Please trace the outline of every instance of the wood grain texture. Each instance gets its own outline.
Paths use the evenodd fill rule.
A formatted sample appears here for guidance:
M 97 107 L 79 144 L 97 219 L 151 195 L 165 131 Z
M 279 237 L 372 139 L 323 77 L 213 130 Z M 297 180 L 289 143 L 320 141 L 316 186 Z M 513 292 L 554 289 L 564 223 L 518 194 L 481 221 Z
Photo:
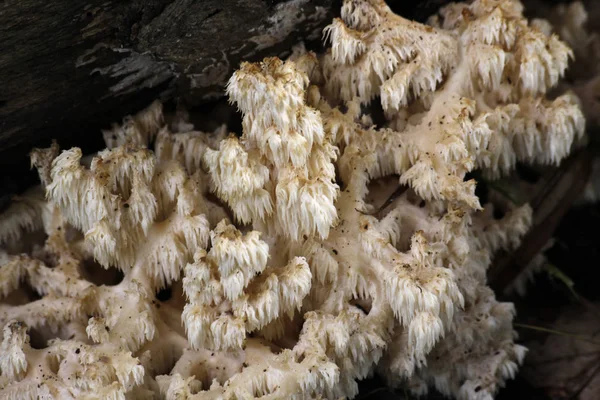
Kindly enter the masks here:
M 123 0 L 117 1 L 89 0 L 4 0 L 0 5 L 0 147 L 0 180 L 14 181 L 27 170 L 27 154 L 31 147 L 49 145 L 51 138 L 57 138 L 63 148 L 77 145 L 89 150 L 101 146 L 100 129 L 147 105 L 157 97 L 164 100 L 184 98 L 187 104 L 196 105 L 221 96 L 223 85 L 241 60 L 257 60 L 267 55 L 285 55 L 293 45 L 301 40 L 319 39 L 323 27 L 330 22 L 339 5 L 335 0 Z

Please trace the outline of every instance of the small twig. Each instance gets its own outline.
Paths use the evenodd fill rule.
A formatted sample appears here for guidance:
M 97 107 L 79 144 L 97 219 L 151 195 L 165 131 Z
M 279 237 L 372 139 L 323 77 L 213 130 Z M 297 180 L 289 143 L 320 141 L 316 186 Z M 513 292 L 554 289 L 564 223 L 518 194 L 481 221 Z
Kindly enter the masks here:
M 515 328 L 516 327 L 538 331 L 553 334 L 568 337 L 578 340 L 584 341 L 590 343 L 600 346 L 600 342 L 595 341 L 591 339 L 584 335 L 567 332 L 561 331 L 555 329 L 526 324 L 518 323 L 514 323 Z
M 593 351 L 581 353 L 576 353 L 568 355 L 563 355 L 550 358 L 541 360 L 534 362 L 528 361 L 527 364 L 529 366 L 536 366 L 561 362 L 565 360 L 569 360 L 579 358 L 587 357 L 596 356 L 600 355 L 600 350 L 595 350 L 597 351 Z
M 550 276 L 555 278 L 559 280 L 566 286 L 573 296 L 577 301 L 596 315 L 596 317 L 600 318 L 600 311 L 596 305 L 580 294 L 575 290 L 575 284 L 573 280 L 569 277 L 561 270 L 557 267 L 552 264 L 546 264 L 545 268 L 547 272 Z
M 377 216 L 396 200 L 398 198 L 408 189 L 408 186 L 404 185 L 400 185 L 386 200 L 381 206 L 374 211 L 370 212 L 369 213 L 357 210 L 361 213 L 365 215 L 373 215 Z

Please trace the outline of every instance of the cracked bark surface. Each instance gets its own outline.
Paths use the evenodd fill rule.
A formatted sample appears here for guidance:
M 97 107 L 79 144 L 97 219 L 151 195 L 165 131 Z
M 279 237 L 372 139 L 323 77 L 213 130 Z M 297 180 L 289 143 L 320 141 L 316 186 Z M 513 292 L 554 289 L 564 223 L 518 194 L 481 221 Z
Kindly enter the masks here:
M 99 129 L 108 127 L 110 123 L 142 108 L 158 97 L 163 100 L 184 98 L 186 104 L 197 105 L 222 95 L 222 86 L 241 60 L 256 60 L 268 55 L 284 55 L 298 40 L 320 38 L 322 28 L 331 20 L 334 0 L 303 0 L 281 1 L 255 0 L 123 0 L 119 1 L 91 0 L 6 0 L 0 3 L 0 172 L 4 180 L 19 185 L 18 176 L 28 169 L 27 153 L 31 147 L 49 145 L 51 138 L 57 138 L 63 148 L 76 144 L 89 151 L 100 146 Z
M 256 61 L 266 56 L 286 56 L 293 45 L 301 40 L 320 43 L 322 30 L 340 10 L 341 0 L 61 0 L 4 0 L 0 5 L 0 151 L 0 196 L 24 189 L 36 178 L 29 170 L 28 153 L 32 147 L 48 146 L 52 138 L 57 138 L 62 149 L 77 145 L 86 153 L 102 147 L 100 130 L 145 107 L 157 98 L 164 101 L 179 100 L 192 107 L 204 104 L 222 96 L 224 83 L 242 60 Z M 406 16 L 422 20 L 447 0 L 388 1 L 396 11 Z

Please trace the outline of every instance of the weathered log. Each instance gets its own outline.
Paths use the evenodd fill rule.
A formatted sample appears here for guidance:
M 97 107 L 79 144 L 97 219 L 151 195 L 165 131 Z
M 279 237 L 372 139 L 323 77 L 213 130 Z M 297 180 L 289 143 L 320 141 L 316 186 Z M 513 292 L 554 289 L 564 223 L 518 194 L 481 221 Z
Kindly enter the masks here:
M 99 129 L 147 105 L 155 98 L 166 100 L 182 96 L 188 104 L 197 104 L 222 95 L 223 84 L 241 60 L 256 60 L 268 55 L 284 55 L 301 39 L 320 39 L 322 29 L 332 18 L 334 0 L 297 0 L 287 1 L 249 0 L 124 0 L 117 1 L 95 0 L 4 0 L 0 5 L 0 168 L 4 180 L 11 181 L 28 169 L 27 153 L 31 147 L 49 145 L 51 138 L 58 138 L 62 147 L 77 145 L 87 150 L 100 147 Z
M 286 56 L 294 44 L 302 40 L 320 44 L 322 29 L 340 11 L 341 0 L 59 0 L 6 0 L 0 3 L 0 159 L 0 195 L 24 189 L 35 178 L 33 173 L 28 173 L 28 152 L 33 146 L 48 146 L 52 138 L 58 139 L 62 149 L 76 145 L 88 153 L 102 147 L 100 129 L 109 127 L 111 123 L 150 104 L 156 98 L 167 100 L 179 99 L 189 106 L 199 105 L 223 95 L 223 85 L 242 60 L 258 60 L 268 55 Z M 422 20 L 448 0 L 388 1 L 393 9 L 403 15 Z

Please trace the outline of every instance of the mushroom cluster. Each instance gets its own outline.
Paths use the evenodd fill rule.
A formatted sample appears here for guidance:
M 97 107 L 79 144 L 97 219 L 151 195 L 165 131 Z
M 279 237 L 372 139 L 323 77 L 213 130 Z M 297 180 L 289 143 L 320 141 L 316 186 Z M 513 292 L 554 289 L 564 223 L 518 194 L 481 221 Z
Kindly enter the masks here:
M 19 196 L 0 216 L 0 398 L 111 399 L 298 399 L 355 397 L 359 381 L 378 372 L 390 386 L 402 386 L 419 395 L 431 388 L 458 399 L 489 399 L 516 372 L 527 350 L 515 342 L 513 304 L 499 302 L 486 283 L 486 271 L 497 251 L 515 249 L 531 224 L 532 208 L 501 201 L 482 203 L 468 174 L 478 169 L 489 180 L 509 174 L 518 163 L 559 164 L 583 136 L 585 121 L 574 94 L 546 97 L 564 74 L 572 51 L 556 36 L 525 19 L 518 0 L 484 0 L 449 4 L 424 25 L 395 15 L 382 0 L 344 0 L 341 15 L 323 33 L 332 46 L 322 55 L 296 47 L 287 60 L 266 57 L 262 62 L 242 64 L 229 81 L 226 93 L 242 114 L 242 132 L 237 136 L 223 128 L 211 133 L 194 131 L 187 120 L 168 121 L 159 102 L 103 132 L 107 148 L 87 158 L 77 148 L 61 151 L 57 144 L 30 153 L 42 184 Z

